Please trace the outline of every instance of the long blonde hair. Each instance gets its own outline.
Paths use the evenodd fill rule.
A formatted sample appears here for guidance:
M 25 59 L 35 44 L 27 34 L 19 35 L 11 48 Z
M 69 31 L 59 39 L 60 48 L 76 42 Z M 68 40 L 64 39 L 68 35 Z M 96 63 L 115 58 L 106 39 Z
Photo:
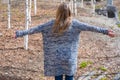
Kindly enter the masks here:
M 71 11 L 69 7 L 66 3 L 63 3 L 59 5 L 58 9 L 57 9 L 55 22 L 53 26 L 53 32 L 59 34 L 61 34 L 70 26 L 71 22 L 71 14 L 72 16 Z

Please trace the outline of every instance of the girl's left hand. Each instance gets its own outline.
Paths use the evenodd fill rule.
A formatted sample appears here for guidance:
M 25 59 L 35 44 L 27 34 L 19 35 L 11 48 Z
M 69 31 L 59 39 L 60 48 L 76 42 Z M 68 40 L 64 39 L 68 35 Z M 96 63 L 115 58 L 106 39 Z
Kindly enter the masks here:
M 115 37 L 115 35 L 113 31 L 112 30 L 108 30 L 108 35 L 111 37 Z

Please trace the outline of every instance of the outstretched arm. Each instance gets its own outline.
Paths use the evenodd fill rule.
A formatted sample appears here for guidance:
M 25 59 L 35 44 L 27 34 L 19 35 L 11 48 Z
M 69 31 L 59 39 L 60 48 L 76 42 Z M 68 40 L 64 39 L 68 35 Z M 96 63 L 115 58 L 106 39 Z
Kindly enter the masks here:
M 23 37 L 23 36 L 32 34 L 41 32 L 46 29 L 50 26 L 52 26 L 53 22 L 53 20 L 52 20 L 48 22 L 38 26 L 31 28 L 27 30 L 20 30 L 16 31 L 15 36 L 15 38 L 19 37 Z
M 39 28 L 42 28 L 42 25 L 38 26 L 33 28 L 31 28 L 27 30 L 20 30 L 16 31 L 15 35 L 16 34 L 15 38 L 16 36 L 16 38 L 19 37 L 23 37 L 23 36 L 32 34 L 37 33 L 42 31 L 40 31 L 41 29 Z
M 101 33 L 105 34 L 111 37 L 114 37 L 115 35 L 113 31 L 112 30 L 108 30 L 108 29 L 95 26 L 87 24 L 88 23 L 84 23 L 77 20 L 75 20 L 75 24 L 74 24 L 77 28 L 78 30 L 83 31 L 89 31 Z
M 108 29 L 95 26 L 87 24 L 88 23 L 84 23 L 77 20 L 75 20 L 75 26 L 76 26 L 78 30 L 83 31 L 89 31 L 101 33 L 108 35 Z

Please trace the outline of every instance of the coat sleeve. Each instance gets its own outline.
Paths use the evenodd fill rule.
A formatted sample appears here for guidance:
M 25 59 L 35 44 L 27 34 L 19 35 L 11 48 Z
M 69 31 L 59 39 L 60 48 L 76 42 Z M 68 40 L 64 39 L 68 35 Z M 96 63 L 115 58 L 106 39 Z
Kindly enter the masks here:
M 87 24 L 88 23 L 84 23 L 77 20 L 76 19 L 74 24 L 77 29 L 81 31 L 89 31 L 101 33 L 108 35 L 108 29 L 95 26 Z
M 22 37 L 26 35 L 30 35 L 35 33 L 39 33 L 43 31 L 49 27 L 50 26 L 52 26 L 53 22 L 53 20 L 52 20 L 48 22 L 37 26 L 29 29 L 27 30 L 20 30 L 16 31 L 15 35 L 16 33 L 16 39 L 18 37 Z

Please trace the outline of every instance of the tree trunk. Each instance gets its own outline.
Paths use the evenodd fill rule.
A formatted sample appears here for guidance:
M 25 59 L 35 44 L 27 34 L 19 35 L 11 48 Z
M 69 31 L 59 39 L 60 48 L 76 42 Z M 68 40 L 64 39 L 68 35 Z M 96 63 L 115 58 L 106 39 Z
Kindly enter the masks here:
M 84 7 L 83 4 L 83 0 L 81 0 L 81 7 L 83 8 Z
M 26 23 L 26 27 L 25 25 L 26 30 L 28 30 L 29 22 L 29 11 L 28 4 L 28 0 L 26 0 L 26 6 L 25 4 L 26 8 L 26 13 L 25 11 L 26 17 L 26 21 L 25 19 Z M 28 36 L 27 34 L 24 38 L 24 46 L 27 51 L 28 48 Z
M 107 5 L 113 5 L 113 0 L 107 0 Z
M 77 4 L 76 0 L 74 0 L 74 11 L 75 17 L 77 14 Z
M 29 22 L 31 25 L 31 12 L 32 0 L 29 0 Z
M 36 16 L 37 10 L 37 0 L 34 0 L 34 13 Z
M 8 28 L 11 28 L 11 23 L 10 25 L 11 20 L 10 22 L 11 18 L 11 1 L 9 0 L 8 5 Z

